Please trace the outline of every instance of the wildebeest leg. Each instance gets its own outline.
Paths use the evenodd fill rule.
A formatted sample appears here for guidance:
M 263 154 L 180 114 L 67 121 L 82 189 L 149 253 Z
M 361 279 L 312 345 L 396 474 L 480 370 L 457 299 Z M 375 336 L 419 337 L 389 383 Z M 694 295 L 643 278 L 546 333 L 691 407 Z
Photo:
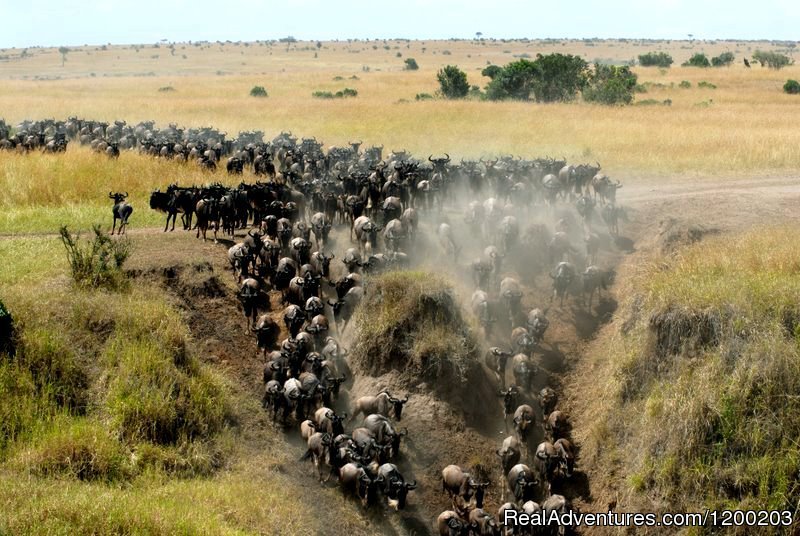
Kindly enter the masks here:
M 112 228 L 111 235 L 114 235 L 116 228 L 116 224 L 117 218 L 118 217 L 114 216 Z

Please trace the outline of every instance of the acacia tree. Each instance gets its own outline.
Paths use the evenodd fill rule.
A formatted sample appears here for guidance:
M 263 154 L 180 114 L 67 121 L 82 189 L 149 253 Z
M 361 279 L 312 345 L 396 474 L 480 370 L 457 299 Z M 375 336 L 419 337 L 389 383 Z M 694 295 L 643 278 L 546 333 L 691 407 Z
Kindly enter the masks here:
M 469 86 L 466 73 L 454 65 L 449 65 L 438 71 L 437 76 L 440 86 L 441 93 L 448 99 L 465 98 L 469 91 Z
M 580 57 L 556 53 L 547 55 L 538 54 L 536 60 L 532 61 L 524 59 L 509 63 L 498 72 L 493 73 L 494 77 L 487 87 L 487 98 L 494 100 L 514 99 L 519 100 L 529 100 L 532 94 L 537 102 L 564 102 L 574 100 L 580 90 L 585 86 L 588 73 L 588 64 Z
M 60 54 L 61 52 L 62 58 L 62 68 L 64 65 L 66 60 L 66 56 L 70 51 L 70 49 L 64 46 L 60 46 L 58 50 Z

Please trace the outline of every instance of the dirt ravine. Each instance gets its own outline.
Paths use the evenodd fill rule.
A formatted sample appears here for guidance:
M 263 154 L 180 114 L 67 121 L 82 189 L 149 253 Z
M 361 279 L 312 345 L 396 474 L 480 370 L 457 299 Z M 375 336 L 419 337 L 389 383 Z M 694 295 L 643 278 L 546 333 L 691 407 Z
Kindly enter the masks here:
M 396 514 L 382 506 L 367 514 L 376 534 L 433 534 L 436 516 L 451 505 L 440 484 L 440 469 L 449 464 L 482 468 L 493 482 L 487 493 L 485 510 L 496 513 L 505 486 L 495 452 L 509 431 L 503 421 L 500 397 L 494 407 L 486 407 L 470 424 L 464 421 L 462 408 L 452 408 L 421 386 L 412 391 L 401 425 L 409 429 L 398 465 L 408 480 L 416 479 L 420 487 L 409 495 L 408 509 Z M 624 184 L 617 201 L 627 209 L 628 221 L 620 223 L 620 239 L 605 241 L 596 264 L 612 272 L 623 262 L 636 262 L 640 253 L 652 248 L 662 222 L 672 217 L 723 231 L 736 231 L 759 225 L 797 221 L 800 198 L 800 178 L 781 178 L 684 181 L 673 183 Z M 217 245 L 196 240 L 193 233 L 174 231 L 182 237 L 169 239 L 169 252 L 142 265 L 155 272 L 179 265 L 188 252 L 203 251 L 213 282 L 194 289 L 191 297 L 179 284 L 181 279 L 163 271 L 164 287 L 183 300 L 190 327 L 207 360 L 234 381 L 237 388 L 259 399 L 263 395 L 261 377 L 264 363 L 253 338 L 243 332 L 244 320 L 234 296 L 235 284 L 225 252 L 232 242 L 224 239 Z M 611 319 L 618 302 L 614 285 L 590 308 L 572 296 L 563 307 L 549 304 L 553 286 L 546 269 L 528 267 L 522 258 L 508 262 L 503 275 L 518 278 L 523 287 L 522 312 L 537 307 L 548 307 L 549 328 L 534 358 L 539 369 L 530 393 L 519 400 L 537 408 L 537 432 L 530 441 L 531 451 L 542 438 L 541 415 L 532 394 L 547 384 L 561 394 L 575 364 L 581 359 L 599 329 Z M 445 210 L 463 250 L 457 263 L 444 263 L 431 251 L 418 266 L 446 272 L 453 280 L 467 316 L 472 285 L 469 263 L 484 249 L 464 225 L 460 210 Z M 592 493 L 592 468 L 583 466 L 578 456 L 575 475 L 569 482 L 560 482 L 553 490 L 565 494 L 582 512 L 606 511 L 608 502 Z M 305 451 L 296 426 L 273 425 L 263 413 L 243 420 L 243 439 L 256 448 L 263 426 L 298 457 Z M 359 396 L 392 386 L 392 377 L 348 379 L 336 411 L 351 413 L 353 400 Z M 309 489 L 309 506 L 316 506 L 313 491 L 318 484 L 312 464 L 299 462 L 282 469 Z M 350 245 L 346 226 L 334 232 L 335 275 L 341 275 L 344 269 L 338 261 Z M 163 242 L 162 228 L 136 228 L 135 217 L 128 234 L 136 241 Z M 509 345 L 509 326 L 500 326 L 486 337 L 481 335 L 483 348 Z M 438 218 L 424 218 L 421 224 L 430 246 L 433 242 Z M 271 293 L 271 311 L 282 327 L 280 293 Z M 572 234 L 576 247 L 582 247 L 580 228 Z M 547 216 L 547 223 L 552 231 L 555 217 Z M 0 240 L 21 236 L 0 234 Z M 57 237 L 47 233 L 23 236 Z M 495 382 L 487 370 L 484 381 Z M 564 211 L 575 212 L 573 207 L 564 205 Z M 539 215 L 531 214 L 531 221 L 538 221 Z M 509 369 L 507 382 L 514 382 Z M 568 413 L 570 407 L 557 406 Z M 361 508 L 353 500 L 352 509 Z

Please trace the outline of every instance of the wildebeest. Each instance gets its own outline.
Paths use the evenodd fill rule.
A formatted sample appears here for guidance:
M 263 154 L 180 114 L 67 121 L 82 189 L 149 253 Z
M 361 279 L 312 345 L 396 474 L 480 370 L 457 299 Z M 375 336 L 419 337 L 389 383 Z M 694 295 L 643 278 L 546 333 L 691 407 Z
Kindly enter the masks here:
M 557 297 L 560 297 L 560 305 L 563 306 L 563 301 L 576 277 L 576 273 L 574 265 L 565 261 L 561 261 L 549 275 L 553 279 L 554 291 L 551 301 Z
M 574 467 L 574 451 L 572 443 L 567 438 L 560 438 L 553 444 L 559 458 L 559 469 L 566 478 L 570 478 L 572 475 Z
M 374 223 L 367 216 L 360 216 L 355 219 L 353 226 L 360 251 L 360 253 L 369 255 L 376 247 L 377 243 L 377 234 L 382 228 Z
M 558 410 L 555 410 L 548 415 L 544 423 L 545 430 L 549 433 L 554 441 L 565 436 L 569 429 L 569 423 L 566 414 Z
M 407 483 L 395 464 L 387 463 L 380 466 L 378 470 L 378 476 L 383 477 L 383 493 L 387 499 L 388 505 L 396 510 L 404 509 L 408 492 L 417 488 L 416 481 Z
M 518 464 L 521 458 L 521 446 L 519 440 L 513 436 L 507 436 L 504 440 L 500 449 L 497 450 L 496 453 L 500 459 L 501 468 L 504 475 L 508 474 L 512 467 Z
M 505 389 L 505 373 L 507 361 L 512 354 L 497 347 L 491 347 L 487 352 L 484 360 L 486 365 L 495 375 L 501 389 Z
M 482 508 L 485 489 L 489 483 L 476 482 L 470 473 L 466 472 L 457 465 L 449 465 L 442 470 L 442 491 L 447 492 L 450 498 L 454 500 L 459 497 L 467 503 L 470 503 L 474 494 L 476 507 Z
M 555 391 L 549 387 L 543 387 L 539 393 L 538 398 L 539 404 L 542 410 L 542 415 L 550 415 L 555 408 L 557 401 L 557 395 Z
M 366 507 L 374 502 L 378 485 L 383 483 L 383 478 L 379 475 L 374 478 L 370 476 L 365 467 L 355 463 L 347 463 L 340 468 L 339 473 L 339 480 L 341 485 L 344 490 L 355 494 L 361 501 L 363 507 Z
M 558 453 L 552 443 L 548 441 L 544 441 L 537 446 L 535 453 L 535 465 L 541 479 L 546 483 L 548 492 L 551 488 L 551 485 L 554 479 L 555 472 L 558 467 L 559 460 Z
M 532 407 L 526 404 L 522 404 L 516 409 L 513 420 L 515 427 L 515 432 L 520 443 L 527 447 L 527 443 L 530 432 L 534 426 L 535 420 L 535 415 Z
M 118 218 L 120 221 L 120 225 L 118 234 L 124 234 L 128 223 L 128 220 L 133 211 L 132 205 L 126 201 L 129 193 L 109 192 L 109 198 L 113 200 L 114 204 L 112 208 L 113 221 L 112 230 L 110 234 L 113 235 L 115 231 Z
M 469 519 L 473 533 L 477 536 L 498 536 L 500 533 L 500 527 L 497 521 L 492 514 L 486 512 L 481 508 L 475 508 L 469 512 Z
M 595 265 L 591 265 L 586 268 L 582 274 L 583 290 L 583 296 L 584 304 L 586 304 L 586 294 L 588 294 L 588 307 L 591 308 L 593 297 L 596 291 L 598 295 L 598 304 L 601 298 L 600 289 L 605 290 L 607 287 L 606 279 L 608 275 Z
M 526 464 L 517 464 L 508 472 L 507 479 L 508 485 L 517 503 L 521 504 L 533 498 L 537 488 L 539 485 L 539 481 L 532 470 Z
M 362 396 L 357 400 L 351 417 L 351 421 L 361 414 L 365 416 L 372 414 L 378 414 L 388 418 L 391 412 L 396 420 L 401 421 L 403 406 L 410 400 L 407 394 L 404 399 L 395 398 L 391 396 L 388 390 L 384 390 L 374 396 Z
M 350 289 L 341 300 L 334 302 L 328 301 L 328 304 L 333 308 L 335 321 L 337 329 L 340 333 L 345 329 L 355 310 L 363 298 L 363 288 L 358 286 Z
M 468 536 L 471 532 L 471 528 L 469 522 L 460 518 L 455 511 L 448 510 L 439 514 L 437 518 L 437 528 L 440 536 Z

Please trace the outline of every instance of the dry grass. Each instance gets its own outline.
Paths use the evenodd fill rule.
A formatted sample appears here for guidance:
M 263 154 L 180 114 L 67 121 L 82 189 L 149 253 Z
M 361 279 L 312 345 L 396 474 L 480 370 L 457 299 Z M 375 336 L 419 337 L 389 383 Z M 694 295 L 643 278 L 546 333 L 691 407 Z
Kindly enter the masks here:
M 722 236 L 708 239 L 679 254 L 629 266 L 619 279 L 626 281 L 619 293 L 624 297 L 617 319 L 604 333 L 577 373 L 580 394 L 578 417 L 583 464 L 594 467 L 598 486 L 618 487 L 627 508 L 695 510 L 702 507 L 796 509 L 800 491 L 800 448 L 795 440 L 800 430 L 800 404 L 795 395 L 800 389 L 800 286 L 796 275 L 800 265 L 800 250 L 793 239 L 797 228 L 758 229 L 738 237 Z M 608 479 L 609 470 L 617 471 L 617 477 Z
M 9 61 L 4 67 L 5 80 L 0 81 L 0 107 L 10 122 L 28 118 L 80 116 L 105 119 L 173 121 L 188 126 L 215 125 L 233 134 L 241 130 L 262 129 L 271 137 L 285 129 L 338 145 L 355 138 L 396 149 L 405 148 L 417 154 L 446 151 L 457 158 L 509 153 L 525 156 L 562 155 L 574 161 L 599 160 L 611 174 L 634 176 L 673 173 L 712 175 L 797 170 L 800 156 L 794 129 L 800 116 L 797 98 L 783 93 L 780 88 L 787 78 L 798 78 L 799 65 L 779 71 L 758 68 L 744 69 L 739 59 L 755 50 L 772 48 L 768 43 L 638 42 L 601 41 L 543 42 L 386 42 L 324 43 L 321 51 L 308 43 L 268 46 L 233 44 L 203 46 L 177 45 L 175 57 L 167 49 L 111 47 L 106 52 L 89 47 L 71 52 L 64 68 L 54 49 L 35 49 L 31 58 Z M 650 50 L 669 50 L 678 64 L 700 49 L 712 54 L 732 49 L 738 60 L 731 68 L 705 69 L 674 67 L 664 72 L 654 68 L 636 68 L 641 80 L 667 85 L 638 97 L 672 101 L 673 105 L 612 108 L 584 104 L 540 105 L 528 103 L 447 102 L 437 101 L 414 102 L 415 94 L 436 91 L 435 70 L 451 62 L 465 69 L 472 84 L 483 86 L 489 81 L 478 72 L 489 63 L 505 64 L 524 54 L 559 52 L 582 54 L 586 59 L 627 60 Z M 358 89 L 358 98 L 332 101 L 311 98 L 313 90 L 339 90 L 346 86 Z M 265 85 L 270 97 L 258 100 L 247 95 L 254 85 Z M 413 56 L 421 66 L 419 71 L 403 71 L 403 59 Z M 718 89 L 697 89 L 697 81 L 712 81 Z M 692 82 L 691 90 L 677 87 L 682 79 Z M 63 78 L 58 80 L 33 80 L 34 76 Z M 158 92 L 164 86 L 174 86 L 174 92 Z M 131 77 L 152 72 L 155 76 Z

